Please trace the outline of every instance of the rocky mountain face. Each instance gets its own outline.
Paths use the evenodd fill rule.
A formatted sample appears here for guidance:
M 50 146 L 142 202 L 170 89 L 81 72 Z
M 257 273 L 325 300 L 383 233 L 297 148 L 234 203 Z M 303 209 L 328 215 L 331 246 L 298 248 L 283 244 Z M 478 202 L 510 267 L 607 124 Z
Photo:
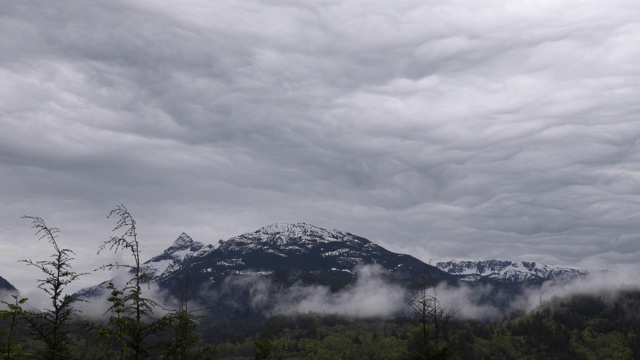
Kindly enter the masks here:
M 521 262 L 497 260 L 486 260 L 484 261 L 458 261 L 438 262 L 436 265 L 439 269 L 455 276 L 462 281 L 480 281 L 478 280 L 516 283 L 541 283 L 550 280 L 571 280 L 588 276 L 588 271 L 542 264 L 534 262 Z

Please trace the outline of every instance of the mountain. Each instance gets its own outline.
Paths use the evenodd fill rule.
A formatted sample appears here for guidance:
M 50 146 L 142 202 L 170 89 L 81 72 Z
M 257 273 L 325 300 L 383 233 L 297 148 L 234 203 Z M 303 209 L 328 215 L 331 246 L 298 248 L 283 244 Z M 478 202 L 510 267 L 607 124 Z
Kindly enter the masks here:
M 200 297 L 203 291 L 218 291 L 231 278 L 256 276 L 283 286 L 290 286 L 294 284 L 329 286 L 333 292 L 357 281 L 356 268 L 365 265 L 376 265 L 384 269 L 386 278 L 411 287 L 417 287 L 422 277 L 426 275 L 430 284 L 444 282 L 457 283 L 456 278 L 409 255 L 393 253 L 364 238 L 339 230 L 329 230 L 303 223 L 290 224 L 277 223 L 225 240 L 220 240 L 217 247 L 195 241 L 185 233 L 181 234 L 173 244 L 162 253 L 145 262 L 142 266 L 148 283 L 154 283 L 175 296 L 179 290 L 177 278 L 189 278 L 189 298 Z M 76 293 L 77 297 L 89 298 L 103 295 L 108 281 L 96 286 L 83 289 Z
M 0 277 L 0 291 L 18 292 L 16 291 L 18 291 L 11 283 L 4 278 L 2 277 Z
M 462 281 L 477 281 L 481 280 L 514 283 L 526 283 L 531 284 L 540 283 L 551 280 L 571 280 L 588 276 L 589 272 L 584 270 L 541 264 L 535 262 L 494 260 L 476 261 L 453 261 L 439 262 L 435 265 L 441 270 L 455 276 Z
M 226 240 L 220 240 L 217 247 L 195 241 L 185 233 L 181 234 L 169 248 L 144 263 L 143 267 L 148 282 L 157 284 L 163 289 L 176 289 L 176 277 L 189 275 L 191 290 L 199 289 L 220 287 L 230 276 L 260 276 L 287 285 L 297 283 L 329 286 L 335 291 L 354 282 L 356 267 L 364 265 L 377 265 L 384 269 L 388 278 L 416 288 L 425 275 L 430 284 L 444 282 L 455 284 L 459 281 L 509 286 L 518 285 L 535 285 L 551 280 L 563 279 L 568 280 L 588 276 L 587 271 L 541 264 L 533 262 L 521 262 L 497 260 L 475 261 L 456 261 L 438 262 L 434 267 L 409 255 L 394 253 L 360 236 L 334 229 L 325 229 L 304 223 L 289 224 L 285 223 L 276 223 Z M 101 293 L 106 283 L 85 289 L 77 293 L 83 296 L 95 296 Z
M 273 224 L 259 229 L 254 232 L 245 234 L 220 242 L 216 252 L 210 254 L 206 260 L 210 261 L 215 259 L 215 267 L 226 273 L 242 271 L 248 269 L 261 269 L 269 271 L 292 269 L 303 271 L 325 271 L 353 273 L 354 267 L 360 265 L 377 264 L 393 273 L 409 275 L 421 275 L 430 266 L 411 256 L 391 252 L 362 237 L 338 230 L 328 230 L 302 223 L 296 224 Z
M 185 233 L 168 249 L 161 255 L 153 258 L 143 265 L 151 271 L 151 279 L 160 283 L 164 286 L 169 286 L 178 268 L 183 272 L 188 269 L 196 286 L 221 284 L 228 276 L 248 275 L 269 276 L 281 282 L 290 283 L 299 281 L 332 286 L 335 290 L 355 280 L 355 268 L 362 265 L 378 265 L 387 271 L 388 276 L 398 278 L 412 278 L 421 277 L 426 271 L 431 282 L 455 281 L 454 277 L 409 255 L 393 253 L 364 238 L 339 230 L 329 230 L 303 223 L 292 224 L 276 223 L 261 228 L 255 231 L 220 241 L 216 249 L 193 241 Z M 169 264 L 173 264 L 176 270 L 172 270 Z
M 206 309 L 209 316 L 217 321 L 230 321 L 256 319 L 264 316 L 291 289 L 309 289 L 323 295 L 323 290 L 332 293 L 358 285 L 359 272 L 373 271 L 383 284 L 393 284 L 407 288 L 418 288 L 425 274 L 429 285 L 444 282 L 454 284 L 458 281 L 455 277 L 409 255 L 393 253 L 362 237 L 338 230 L 328 230 L 304 223 L 290 224 L 279 223 L 269 225 L 254 231 L 220 241 L 217 247 L 197 242 L 183 232 L 169 248 L 142 264 L 146 282 L 157 288 L 156 294 L 167 298 L 157 300 L 164 302 L 170 298 L 193 300 Z M 88 300 L 107 295 L 107 282 L 78 291 L 74 296 Z M 126 282 L 130 277 L 124 275 L 111 281 L 117 284 Z M 360 267 L 371 265 L 377 267 L 366 270 Z

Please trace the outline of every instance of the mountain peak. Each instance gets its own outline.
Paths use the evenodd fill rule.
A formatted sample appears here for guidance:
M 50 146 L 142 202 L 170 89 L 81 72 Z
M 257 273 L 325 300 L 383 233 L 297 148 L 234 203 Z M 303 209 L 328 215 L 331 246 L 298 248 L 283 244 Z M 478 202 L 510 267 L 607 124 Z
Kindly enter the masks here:
M 194 241 L 190 236 L 183 232 L 174 242 L 171 247 L 177 247 L 181 248 L 191 246 L 194 242 Z
M 263 227 L 253 232 L 234 237 L 227 240 L 222 240 L 218 243 L 224 248 L 231 246 L 236 247 L 240 246 L 261 247 L 269 244 L 275 246 L 308 246 L 332 242 L 363 242 L 363 245 L 369 241 L 339 230 L 329 230 L 308 224 L 304 223 L 297 223 L 293 224 L 285 223 L 275 223 Z
M 430 266 L 410 256 L 393 253 L 373 243 L 365 238 L 338 229 L 326 229 L 305 223 L 274 223 L 250 232 L 224 240 L 219 240 L 219 245 L 207 260 L 215 265 L 207 267 L 206 273 L 211 275 L 212 281 L 223 281 L 222 275 L 231 273 L 236 274 L 249 271 L 265 272 L 269 273 L 278 270 L 287 270 L 308 271 L 316 275 L 321 274 L 354 274 L 355 268 L 361 265 L 378 265 L 395 274 L 404 276 L 420 274 Z M 435 269 L 440 279 L 454 278 Z
M 274 223 L 263 227 L 255 231 L 255 233 L 259 233 L 271 235 L 286 235 L 292 237 L 294 237 L 311 234 L 321 234 L 333 232 L 325 229 L 301 222 L 292 224 L 288 223 Z
M 319 251 L 329 252 L 327 245 L 332 243 L 330 247 L 343 250 L 347 248 L 362 247 L 370 244 L 369 240 L 338 230 L 329 230 L 304 223 L 275 223 L 261 228 L 253 232 L 248 233 L 225 240 L 220 240 L 218 249 L 222 252 L 227 253 L 237 252 L 241 254 L 256 253 L 267 253 L 283 257 L 287 257 Z
M 184 262 L 190 258 L 199 258 L 213 251 L 214 249 L 213 245 L 206 245 L 200 242 L 195 241 L 184 232 L 174 241 L 174 243 L 161 254 L 154 257 L 147 261 L 143 265 L 144 269 L 148 276 L 153 277 L 166 277 L 176 268 L 180 267 Z

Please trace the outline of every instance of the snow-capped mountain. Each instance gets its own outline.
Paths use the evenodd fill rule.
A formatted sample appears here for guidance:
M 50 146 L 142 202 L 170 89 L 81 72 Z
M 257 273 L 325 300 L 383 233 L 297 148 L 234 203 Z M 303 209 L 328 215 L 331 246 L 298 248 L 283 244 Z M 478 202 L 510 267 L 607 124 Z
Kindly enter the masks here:
M 490 280 L 517 283 L 540 283 L 549 280 L 557 280 L 555 279 L 570 280 L 588 276 L 589 272 L 584 270 L 548 265 L 533 262 L 519 261 L 521 262 L 498 260 L 472 261 L 453 261 L 439 262 L 436 265 L 439 269 L 455 276 L 464 281 Z
M 355 281 L 356 267 L 364 265 L 378 265 L 387 271 L 388 276 L 398 279 L 418 278 L 427 273 L 430 284 L 443 281 L 456 282 L 454 277 L 409 255 L 393 253 L 364 238 L 339 230 L 329 230 L 303 223 L 289 224 L 277 223 L 225 240 L 220 240 L 218 247 L 197 242 L 184 233 L 168 248 L 161 254 L 153 257 L 142 265 L 146 280 L 170 291 L 176 290 L 178 276 L 189 274 L 191 281 L 190 288 L 194 291 L 222 285 L 229 276 L 248 275 L 264 276 L 284 283 L 291 284 L 301 281 L 305 283 L 327 285 L 337 289 Z M 93 297 L 103 295 L 108 281 L 99 285 L 81 290 L 76 295 L 80 297 Z
M 329 230 L 303 223 L 289 224 L 277 223 L 266 226 L 255 231 L 220 241 L 218 248 L 205 247 L 198 243 L 190 243 L 188 239 L 180 246 L 168 248 L 162 255 L 147 261 L 144 266 L 152 270 L 151 278 L 168 286 L 173 274 L 172 267 L 184 271 L 188 268 L 193 280 L 198 282 L 197 286 L 219 284 L 231 275 L 256 274 L 266 276 L 270 275 L 284 277 L 294 273 L 312 281 L 331 282 L 338 278 L 344 283 L 353 278 L 356 266 L 376 264 L 387 270 L 390 276 L 419 276 L 427 270 L 433 282 L 454 279 L 452 277 L 434 267 L 408 255 L 393 253 L 364 238 L 339 230 Z M 186 248 L 198 250 L 191 253 L 185 252 Z
M 277 223 L 266 226 L 251 233 L 247 233 L 224 241 L 220 241 L 216 252 L 213 256 L 222 260 L 216 262 L 217 267 L 226 269 L 237 270 L 243 268 L 260 268 L 274 270 L 281 268 L 288 269 L 295 268 L 300 270 L 313 271 L 328 270 L 352 273 L 355 266 L 370 264 L 378 264 L 393 272 L 405 273 L 422 272 L 426 264 L 414 258 L 407 255 L 393 253 L 375 244 L 364 238 L 345 232 L 337 230 L 327 230 L 304 223 L 290 224 Z

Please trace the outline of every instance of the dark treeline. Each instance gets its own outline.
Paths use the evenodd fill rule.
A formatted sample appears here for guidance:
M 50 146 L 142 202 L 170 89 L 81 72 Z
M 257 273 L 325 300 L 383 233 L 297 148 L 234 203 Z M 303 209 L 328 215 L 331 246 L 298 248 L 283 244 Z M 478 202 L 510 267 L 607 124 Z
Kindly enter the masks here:
M 168 310 L 143 294 L 145 275 L 140 266 L 140 251 L 135 220 L 124 206 L 119 206 L 109 214 L 117 219 L 115 234 L 101 245 L 99 251 L 122 251 L 131 258 L 129 262 L 105 264 L 97 269 L 126 268 L 130 277 L 124 285 L 108 284 L 108 309 L 101 318 L 88 320 L 77 310 L 80 300 L 66 293 L 67 286 L 84 274 L 72 271 L 73 251 L 60 246 L 57 238 L 59 231 L 46 225 L 42 218 L 28 217 L 40 240 L 45 240 L 53 247 L 52 256 L 45 260 L 23 260 L 27 265 L 37 267 L 43 273 L 37 285 L 49 298 L 49 306 L 39 311 L 27 310 L 28 300 L 16 294 L 2 301 L 0 312 L 0 359 L 319 359 L 615 359 L 640 359 L 640 289 L 579 295 L 553 300 L 540 305 L 536 311 L 492 323 L 460 320 L 454 309 L 448 309 L 425 284 L 407 306 L 413 316 L 391 319 L 356 319 L 343 316 L 311 313 L 290 316 L 255 314 L 251 317 L 216 319 L 214 310 L 204 311 L 189 308 L 189 273 L 176 277 L 176 293 L 179 298 L 176 307 Z
M 554 300 L 530 314 L 520 316 L 497 323 L 486 323 L 474 321 L 453 320 L 443 329 L 441 342 L 448 346 L 449 352 L 440 356 L 425 356 L 420 346 L 420 327 L 415 318 L 383 319 L 355 319 L 337 315 L 309 314 L 294 316 L 273 316 L 262 321 L 238 321 L 231 323 L 200 322 L 190 339 L 168 326 L 144 340 L 148 350 L 142 358 L 163 359 L 364 359 L 634 359 L 640 358 L 640 290 L 619 291 L 614 297 L 604 297 L 600 294 L 580 295 Z M 106 350 L 112 356 L 118 348 L 105 349 L 101 344 L 99 332 L 94 324 L 78 321 L 70 324 L 68 348 L 72 350 L 69 358 L 86 359 L 103 359 Z M 21 359 L 44 358 L 35 351 L 43 346 L 36 338 L 32 338 L 27 325 L 23 321 L 14 330 L 14 343 L 21 344 L 10 357 L 6 357 L 8 332 L 12 318 L 3 315 L 2 359 Z M 131 352 L 122 359 L 135 358 Z M 429 324 L 428 329 L 433 337 L 433 325 Z M 181 342 L 189 347 L 180 347 Z
M 271 319 L 268 332 L 271 344 L 280 359 L 456 359 L 640 359 L 640 290 L 623 290 L 612 294 L 584 294 L 554 300 L 543 305 L 535 312 L 505 320 L 499 323 L 453 320 L 444 329 L 441 340 L 450 347 L 451 351 L 442 355 L 423 356 L 419 350 L 420 340 L 420 328 L 414 319 L 376 320 L 357 320 L 334 316 L 308 315 L 293 317 L 280 317 Z M 217 345 L 218 355 L 228 359 L 249 359 L 254 357 L 256 334 L 247 335 L 245 339 L 234 339 Z M 429 324 L 429 331 L 433 334 L 433 324 Z

